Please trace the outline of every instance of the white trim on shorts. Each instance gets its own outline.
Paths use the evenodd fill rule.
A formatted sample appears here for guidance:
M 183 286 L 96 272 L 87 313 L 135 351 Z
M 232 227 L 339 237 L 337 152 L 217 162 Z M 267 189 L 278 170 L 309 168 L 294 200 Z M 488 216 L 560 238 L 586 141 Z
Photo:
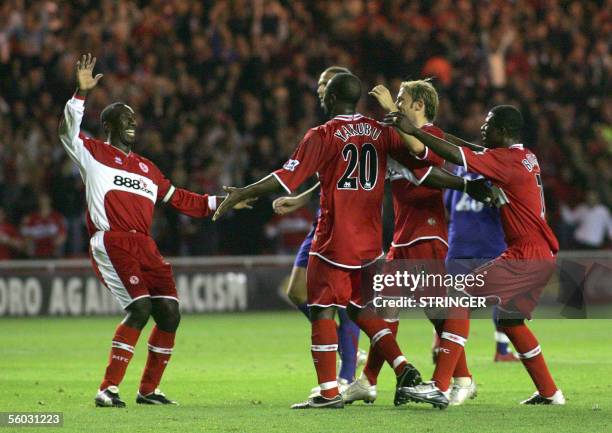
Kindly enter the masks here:
M 99 231 L 94 234 L 90 240 L 90 245 L 92 258 L 104 282 L 123 309 L 125 309 L 136 300 L 143 297 L 148 297 L 149 295 L 143 295 L 136 298 L 132 298 L 120 278 L 110 259 L 104 244 L 104 231 Z

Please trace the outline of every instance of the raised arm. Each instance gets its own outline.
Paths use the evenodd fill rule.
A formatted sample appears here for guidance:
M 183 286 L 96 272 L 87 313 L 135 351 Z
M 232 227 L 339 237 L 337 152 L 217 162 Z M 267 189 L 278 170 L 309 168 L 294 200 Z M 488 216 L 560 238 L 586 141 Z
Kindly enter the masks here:
M 97 74 L 94 78 L 92 72 L 97 59 L 89 54 L 82 56 L 76 65 L 77 90 L 73 96 L 67 103 L 65 107 L 58 131 L 60 140 L 70 157 L 77 163 L 80 161 L 80 154 L 83 144 L 82 140 L 79 138 L 80 126 L 84 112 L 84 101 L 89 91 L 94 88 L 102 77 L 102 74 Z
M 408 141 L 401 137 L 404 143 L 415 155 L 421 155 L 425 150 L 425 146 L 429 148 L 446 160 L 457 165 L 463 165 L 464 163 L 461 148 L 444 140 L 434 136 L 418 128 L 410 122 L 406 115 L 400 112 L 393 112 L 386 115 L 383 121 L 383 124 L 394 127 L 403 132 L 416 138 L 415 142 Z
M 444 139 L 454 145 L 468 148 L 474 151 L 482 151 L 486 148 L 485 147 L 472 143 L 466 141 L 449 133 L 445 133 L 444 135 Z

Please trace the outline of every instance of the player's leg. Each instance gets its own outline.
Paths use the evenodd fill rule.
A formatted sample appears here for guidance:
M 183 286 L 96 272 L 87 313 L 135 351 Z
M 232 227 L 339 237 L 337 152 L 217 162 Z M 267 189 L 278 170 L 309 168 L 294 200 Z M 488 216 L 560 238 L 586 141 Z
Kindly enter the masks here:
M 496 349 L 494 358 L 494 362 L 516 362 L 520 360 L 512 351 L 509 347 L 510 340 L 503 330 L 498 324 L 498 318 L 499 314 L 497 306 L 494 306 L 493 309 L 492 319 L 495 327 L 495 331 L 494 336 L 496 344 Z
M 306 282 L 306 267 L 294 266 L 292 269 L 287 290 L 287 296 L 300 312 L 301 311 L 308 320 L 310 320 L 310 310 L 307 304 L 306 297 L 307 299 L 306 291 L 307 293 Z
M 148 339 L 148 356 L 137 395 L 136 402 L 142 404 L 177 404 L 176 402 L 167 398 L 158 388 L 165 370 L 170 360 L 174 346 L 176 332 L 180 322 L 179 301 L 171 266 L 162 257 L 153 241 L 149 239 L 141 244 L 141 258 L 145 264 L 144 279 L 150 289 L 152 309 L 151 313 L 155 322 Z
M 367 361 L 362 374 L 362 381 L 365 385 L 364 377 L 369 386 L 376 386 L 377 382 L 377 378 L 384 364 L 385 360 L 382 354 L 372 346 L 369 349 Z M 385 308 L 384 311 L 378 311 L 378 314 L 382 317 L 385 322 L 387 327 L 391 330 L 393 337 L 397 339 L 397 335 L 399 326 L 399 308 Z
M 133 355 L 135 346 L 142 330 L 146 324 L 151 312 L 151 305 L 148 290 L 141 276 L 140 266 L 131 250 L 133 246 L 132 240 L 128 237 L 104 232 L 97 232 L 90 241 L 90 253 L 93 266 L 96 273 L 102 282 L 111 292 L 126 312 L 126 316 L 116 329 L 112 341 L 108 364 L 101 384 L 95 399 L 96 406 L 105 406 L 124 407 L 125 403 L 120 399 L 118 387 L 124 376 L 128 365 Z
M 450 387 L 452 378 L 457 366 L 458 361 L 464 353 L 464 348 L 469 332 L 469 310 L 465 308 L 453 308 L 448 310 L 447 317 L 443 323 L 440 338 L 440 348 L 436 365 L 433 376 L 431 381 L 415 387 L 409 388 L 404 393 L 409 400 L 420 402 L 426 402 L 441 409 L 446 408 L 450 402 L 451 391 Z
M 308 264 L 307 271 L 308 303 L 310 308 L 311 328 L 311 353 L 317 376 L 319 387 L 319 393 L 310 396 L 306 401 L 292 405 L 292 409 L 327 408 L 344 408 L 344 403 L 339 392 L 336 371 L 336 352 L 338 348 L 338 336 L 334 317 L 336 308 L 346 304 L 342 291 L 342 287 L 347 284 L 346 271 L 326 263 L 311 255 Z
M 314 225 L 313 227 L 304 240 L 301 245 L 296 256 L 290 277 L 287 289 L 287 296 L 296 307 L 310 320 L 310 312 L 307 303 L 307 274 L 306 270 L 309 258 L 309 254 L 315 230 Z
M 508 319 L 500 318 L 497 323 L 503 330 L 511 341 L 518 353 L 518 355 L 529 374 L 538 391 L 530 398 L 520 403 L 523 404 L 548 404 L 561 405 L 565 404 L 565 399 L 560 389 L 558 389 L 549 371 L 537 339 L 525 324 L 523 319 Z
M 345 309 L 338 309 L 339 325 L 337 329 L 338 337 L 338 350 L 341 360 L 341 365 L 339 373 L 339 378 L 346 386 L 354 380 L 357 364 L 358 346 L 360 330 L 358 326 L 349 318 Z
M 155 321 L 155 325 L 152 330 L 148 340 L 148 356 L 137 396 L 137 403 L 146 404 L 176 404 L 176 402 L 167 398 L 158 388 L 163 374 L 172 354 L 176 333 L 180 320 L 179 306 L 178 301 L 174 299 L 153 297 L 151 300 L 152 306 L 152 315 Z

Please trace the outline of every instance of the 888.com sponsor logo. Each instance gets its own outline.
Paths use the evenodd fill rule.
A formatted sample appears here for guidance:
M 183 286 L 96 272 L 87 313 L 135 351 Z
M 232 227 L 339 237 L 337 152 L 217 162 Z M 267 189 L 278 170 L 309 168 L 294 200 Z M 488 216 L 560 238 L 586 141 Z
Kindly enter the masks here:
M 121 186 L 132 189 L 142 191 L 153 196 L 153 192 L 149 188 L 147 182 L 143 179 L 133 179 L 127 176 L 115 175 L 113 181 L 113 185 Z

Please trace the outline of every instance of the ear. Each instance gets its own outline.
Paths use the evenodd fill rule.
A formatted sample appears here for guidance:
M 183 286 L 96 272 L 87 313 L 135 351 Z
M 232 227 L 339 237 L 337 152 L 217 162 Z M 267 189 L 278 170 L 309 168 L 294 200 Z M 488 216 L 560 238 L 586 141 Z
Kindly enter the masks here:
M 416 105 L 418 111 L 423 111 L 425 108 L 425 104 L 423 100 L 422 99 L 418 99 L 420 100 L 415 101 Z

